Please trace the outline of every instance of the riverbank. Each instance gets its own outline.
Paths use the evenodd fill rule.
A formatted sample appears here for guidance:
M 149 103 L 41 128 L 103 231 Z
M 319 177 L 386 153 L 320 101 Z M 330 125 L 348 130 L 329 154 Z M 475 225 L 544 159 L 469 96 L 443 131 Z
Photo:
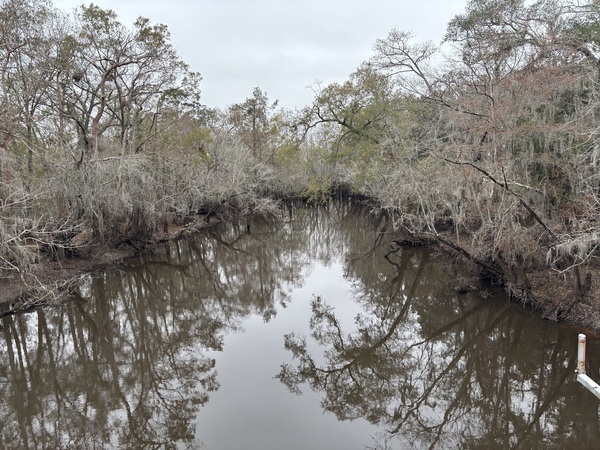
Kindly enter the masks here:
M 591 263 L 587 267 L 585 272 L 591 275 L 586 276 L 586 292 L 582 300 L 578 302 L 572 287 L 572 282 L 566 280 L 570 274 L 547 268 L 542 268 L 535 270 L 531 270 L 526 273 L 527 284 L 520 290 L 521 296 L 515 293 L 520 291 L 514 286 L 506 286 L 504 281 L 499 283 L 495 277 L 483 270 L 479 264 L 464 254 L 459 252 L 454 248 L 439 241 L 431 240 L 426 245 L 434 245 L 438 249 L 438 253 L 450 261 L 451 270 L 456 277 L 455 289 L 460 292 L 475 291 L 485 292 L 485 285 L 500 285 L 511 300 L 525 308 L 530 308 L 546 320 L 567 325 L 590 336 L 600 337 L 600 286 L 592 281 L 591 272 L 600 274 L 600 265 Z M 441 236 L 444 241 L 450 244 L 453 233 L 449 232 Z
M 97 273 L 107 269 L 117 267 L 128 258 L 140 253 L 151 251 L 163 243 L 192 236 L 196 232 L 218 224 L 225 220 L 234 220 L 241 217 L 231 215 L 224 218 L 213 215 L 198 214 L 181 225 L 171 223 L 167 232 L 156 233 L 139 248 L 122 241 L 118 246 L 109 247 L 105 245 L 97 247 L 82 245 L 86 250 L 60 260 L 54 260 L 48 257 L 40 260 L 29 274 L 14 274 L 0 280 L 0 317 L 29 310 L 33 308 L 60 305 L 66 301 L 72 288 L 77 285 L 83 275 Z M 590 335 L 600 336 L 600 306 L 596 299 L 600 299 L 600 287 L 590 282 L 583 301 L 575 301 L 570 283 L 565 282 L 567 275 L 558 271 L 546 269 L 527 272 L 527 286 L 502 286 L 513 301 L 537 312 L 544 319 L 569 325 Z M 469 256 L 471 249 L 457 246 L 452 239 L 455 235 L 451 229 L 440 235 L 435 239 L 412 236 L 399 237 L 394 241 L 398 246 L 413 245 L 424 245 L 436 247 L 436 255 L 452 274 L 455 280 L 453 288 L 459 292 L 478 291 L 485 295 L 485 284 L 502 285 L 506 282 L 483 270 L 480 263 Z M 363 202 L 372 210 L 378 208 L 371 198 L 358 197 L 354 199 Z M 595 267 L 596 271 L 600 273 L 600 267 Z
M 0 317 L 30 310 L 37 307 L 58 306 L 66 301 L 72 288 L 77 285 L 82 275 L 97 273 L 107 269 L 117 267 L 127 259 L 141 252 L 151 251 L 163 243 L 187 237 L 194 233 L 220 223 L 223 220 L 214 215 L 198 214 L 183 225 L 171 223 L 166 232 L 154 233 L 151 238 L 146 240 L 143 246 L 138 248 L 124 242 L 112 247 L 106 245 L 98 246 L 93 246 L 87 242 L 80 242 L 80 251 L 73 255 L 60 260 L 47 257 L 42 258 L 29 273 L 14 273 L 0 279 Z

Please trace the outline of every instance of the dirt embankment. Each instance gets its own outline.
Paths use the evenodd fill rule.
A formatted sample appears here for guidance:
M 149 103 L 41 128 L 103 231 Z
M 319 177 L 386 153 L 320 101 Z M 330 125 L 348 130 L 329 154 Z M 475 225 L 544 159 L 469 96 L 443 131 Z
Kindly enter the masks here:
M 11 314 L 29 310 L 36 307 L 57 305 L 65 301 L 70 289 L 77 284 L 82 275 L 96 272 L 112 267 L 116 267 L 126 259 L 142 252 L 151 251 L 162 243 L 187 237 L 195 231 L 207 228 L 223 221 L 213 215 L 209 221 L 205 215 L 198 215 L 184 225 L 170 225 L 167 232 L 157 233 L 143 242 L 122 240 L 112 246 L 94 246 L 84 242 L 79 242 L 80 250 L 72 256 L 59 260 L 48 257 L 41 259 L 30 272 L 23 274 L 15 273 L 0 279 L 0 317 Z
M 441 260 L 445 258 L 455 279 L 454 288 L 460 292 L 485 290 L 483 284 L 490 283 L 501 286 L 513 301 L 537 312 L 543 319 L 567 325 L 590 336 L 600 338 L 600 263 L 589 263 L 585 268 L 585 291 L 585 295 L 581 296 L 574 292 L 572 276 L 570 272 L 560 271 L 545 267 L 540 267 L 535 270 L 529 269 L 526 274 L 526 289 L 517 289 L 513 286 L 507 286 L 506 280 L 501 280 L 481 266 L 481 262 L 469 257 L 469 252 L 465 248 L 463 254 L 451 244 L 452 234 L 446 234 L 440 242 L 432 239 L 418 240 L 416 245 L 430 245 L 436 247 L 438 256 Z M 415 245 L 412 239 L 395 241 L 400 245 Z

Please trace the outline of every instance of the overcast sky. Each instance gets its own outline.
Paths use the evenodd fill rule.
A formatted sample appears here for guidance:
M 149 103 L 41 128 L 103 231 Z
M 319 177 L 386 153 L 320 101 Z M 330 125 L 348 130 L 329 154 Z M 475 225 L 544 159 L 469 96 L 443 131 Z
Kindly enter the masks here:
M 372 46 L 377 38 L 384 38 L 392 28 L 412 31 L 419 40 L 432 40 L 438 43 L 443 37 L 448 21 L 456 15 L 464 12 L 468 0 L 93 0 L 94 5 L 117 12 L 118 20 L 129 27 L 138 16 L 148 17 L 152 22 L 165 23 L 169 28 L 173 43 L 186 63 L 202 75 L 202 103 L 212 107 L 222 107 L 242 101 L 251 96 L 253 87 L 258 86 L 273 100 L 278 99 L 282 107 L 293 108 L 305 106 L 313 101 L 313 94 L 309 87 L 321 83 L 342 82 L 364 61 L 372 55 Z M 71 11 L 78 5 L 91 2 L 80 0 L 54 0 L 54 5 L 61 10 Z

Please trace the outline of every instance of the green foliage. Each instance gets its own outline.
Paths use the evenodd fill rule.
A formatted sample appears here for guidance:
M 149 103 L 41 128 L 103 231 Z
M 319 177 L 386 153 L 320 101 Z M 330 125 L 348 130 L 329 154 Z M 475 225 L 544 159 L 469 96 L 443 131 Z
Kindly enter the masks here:
M 148 18 L 140 17 L 134 22 L 134 28 L 137 33 L 137 39 L 144 47 L 158 49 L 168 49 L 170 46 L 170 33 L 167 26 L 163 24 L 152 24 Z
M 266 92 L 264 92 L 256 86 L 253 90 L 252 97 L 246 99 L 244 102 L 232 105 L 228 108 L 227 115 L 227 120 L 231 125 L 236 136 L 261 160 L 272 160 L 275 145 L 273 141 L 277 138 L 278 131 L 277 106 L 277 100 L 271 103 Z
M 351 75 L 349 80 L 342 84 L 335 83 L 318 90 L 312 106 L 306 108 L 297 120 L 302 146 L 306 147 L 305 169 L 309 175 L 309 193 L 321 196 L 335 186 L 349 182 L 358 189 L 376 175 L 376 168 L 398 150 L 395 146 L 390 145 L 390 141 L 403 139 L 402 135 L 412 127 L 410 120 L 406 120 L 408 115 L 406 97 L 398 94 L 391 79 L 368 64 L 364 64 Z

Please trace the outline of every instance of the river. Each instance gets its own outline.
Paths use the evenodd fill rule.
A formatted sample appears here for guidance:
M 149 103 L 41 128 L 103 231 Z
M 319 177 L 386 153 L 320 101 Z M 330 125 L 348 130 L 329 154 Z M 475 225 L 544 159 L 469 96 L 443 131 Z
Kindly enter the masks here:
M 15 449 L 185 448 L 226 449 L 376 449 L 430 448 L 435 449 L 533 449 L 596 448 L 600 439 L 599 401 L 575 381 L 576 333 L 568 328 L 543 320 L 534 313 L 510 302 L 491 286 L 474 293 L 456 293 L 457 276 L 427 249 L 395 247 L 389 222 L 351 201 L 319 207 L 289 206 L 278 219 L 258 218 L 220 225 L 186 240 L 176 241 L 105 272 L 84 277 L 70 304 L 2 319 L 0 354 L 0 448 Z M 588 375 L 599 380 L 600 346 L 588 339 Z

